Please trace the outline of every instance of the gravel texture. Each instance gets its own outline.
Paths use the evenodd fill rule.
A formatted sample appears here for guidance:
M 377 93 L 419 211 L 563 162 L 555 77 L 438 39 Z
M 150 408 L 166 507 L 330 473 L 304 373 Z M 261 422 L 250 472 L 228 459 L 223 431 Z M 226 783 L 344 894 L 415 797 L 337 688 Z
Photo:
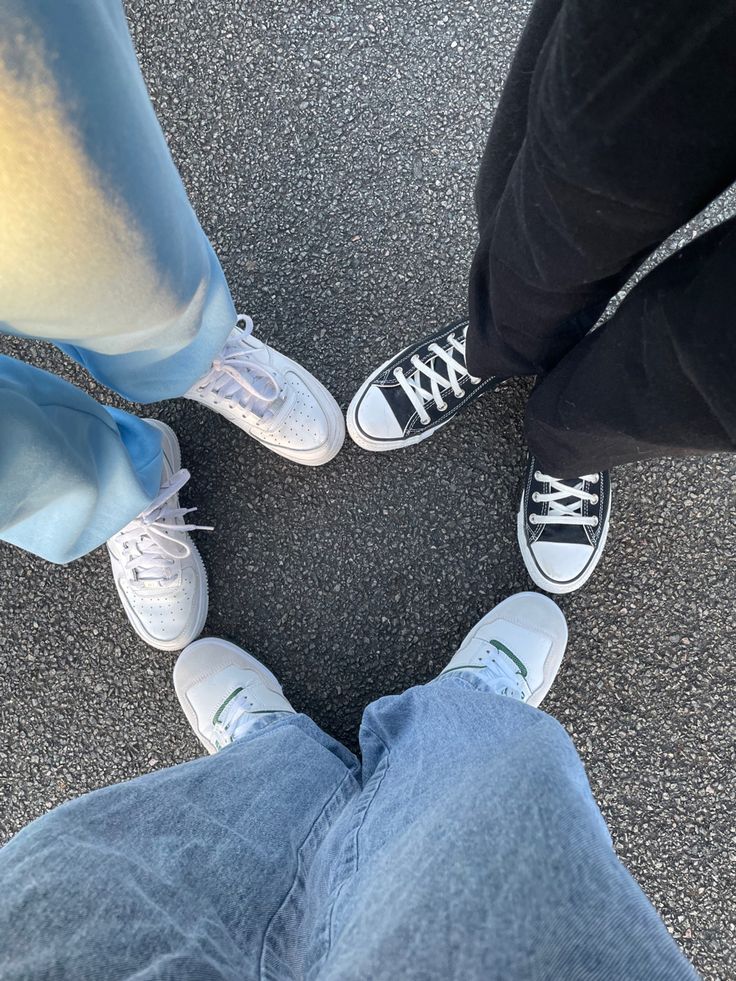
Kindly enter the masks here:
M 135 41 L 155 105 L 200 219 L 224 264 L 238 307 L 255 315 L 259 334 L 317 372 L 344 406 L 367 372 L 405 342 L 462 313 L 475 232 L 472 205 L 474 173 L 528 3 L 422 0 L 310 4 L 288 0 L 132 0 L 127 4 Z M 209 632 L 236 640 L 271 665 L 294 703 L 353 746 L 362 708 L 373 698 L 428 679 L 442 667 L 469 626 L 503 596 L 530 586 L 515 543 L 516 492 L 524 457 L 520 421 L 528 384 L 516 381 L 414 451 L 372 456 L 347 443 L 339 459 L 323 470 L 300 469 L 270 454 L 203 407 L 177 400 L 148 410 L 175 426 L 192 479 L 183 497 L 216 532 L 197 536 L 212 582 Z M 707 981 L 736 978 L 736 899 L 734 659 L 734 461 L 724 456 L 617 469 L 611 533 L 604 561 L 585 590 L 562 601 L 571 630 L 570 654 L 546 706 L 572 732 L 622 857 Z M 200 751 L 178 709 L 169 678 L 175 657 L 148 649 L 130 632 L 117 599 L 103 549 L 68 567 L 56 567 L 2 546 L 0 579 L 0 809 L 3 839 L 49 808 L 84 791 L 191 758 Z M 0 349 L 72 378 L 107 404 L 123 404 L 46 344 L 5 339 Z M 728 194 L 674 241 L 679 241 L 734 210 Z

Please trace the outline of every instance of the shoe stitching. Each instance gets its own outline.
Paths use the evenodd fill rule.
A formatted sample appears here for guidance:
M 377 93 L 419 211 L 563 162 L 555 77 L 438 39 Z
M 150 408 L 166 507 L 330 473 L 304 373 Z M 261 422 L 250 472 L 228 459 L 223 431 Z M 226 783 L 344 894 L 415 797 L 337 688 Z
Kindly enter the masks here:
M 337 906 L 344 889 L 358 871 L 360 856 L 359 837 L 369 811 L 380 789 L 388 771 L 391 755 L 389 745 L 374 731 L 365 725 L 365 731 L 369 732 L 383 747 L 385 753 L 380 763 L 381 771 L 379 776 L 375 770 L 371 779 L 377 778 L 375 785 L 358 816 L 358 820 L 351 834 L 350 851 L 347 862 L 351 867 L 349 871 L 345 873 L 337 886 L 327 914 L 328 920 L 327 948 L 320 960 L 321 965 L 328 956 L 334 941 L 334 921 Z
M 303 840 L 298 850 L 296 866 L 294 877 L 279 906 L 270 919 L 264 931 L 261 952 L 259 959 L 259 970 L 261 981 L 282 981 L 281 977 L 277 977 L 270 971 L 267 960 L 273 949 L 269 942 L 272 931 L 277 925 L 280 917 L 287 908 L 290 901 L 295 894 L 298 882 L 304 878 L 305 855 L 314 836 L 318 833 L 319 827 L 325 820 L 331 806 L 343 790 L 345 784 L 351 777 L 355 779 L 354 773 L 348 769 L 343 777 L 312 823 Z M 325 830 L 325 835 L 329 830 L 329 825 Z M 313 860 L 316 848 L 312 855 Z M 348 798 L 346 794 L 346 804 Z

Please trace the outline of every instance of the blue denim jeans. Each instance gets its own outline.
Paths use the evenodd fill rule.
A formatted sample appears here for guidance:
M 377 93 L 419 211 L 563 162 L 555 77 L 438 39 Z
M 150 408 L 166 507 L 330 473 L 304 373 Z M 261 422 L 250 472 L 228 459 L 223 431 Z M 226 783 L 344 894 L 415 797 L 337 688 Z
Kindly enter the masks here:
M 219 753 L 86 795 L 49 813 L 22 831 L 0 852 L 0 975 L 4 981 L 153 981 L 262 981 L 400 979 L 404 981 L 690 981 L 697 977 L 641 890 L 618 860 L 579 759 L 564 729 L 544 712 L 484 690 L 473 675 L 463 673 L 377 701 L 365 711 L 360 734 L 362 763 L 304 716 L 265 716 L 260 727 Z
M 128 400 L 149 403 L 181 395 L 206 371 L 235 323 L 235 310 L 220 266 L 192 210 L 148 98 L 119 0 L 2 0 L 0 10 L 0 332 L 53 341 L 101 382 Z M 137 417 L 107 410 L 74 386 L 10 358 L 0 358 L 0 417 L 4 423 L 0 447 L 0 538 L 56 562 L 68 562 L 102 543 L 147 506 L 159 490 L 161 467 L 159 438 Z

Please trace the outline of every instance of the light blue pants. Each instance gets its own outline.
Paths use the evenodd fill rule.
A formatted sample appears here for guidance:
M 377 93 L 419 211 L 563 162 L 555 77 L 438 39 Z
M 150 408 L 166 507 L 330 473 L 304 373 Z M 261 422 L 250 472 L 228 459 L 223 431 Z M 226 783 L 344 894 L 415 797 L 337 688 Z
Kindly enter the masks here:
M 563 727 L 541 711 L 483 690 L 473 674 L 446 678 L 376 702 L 365 711 L 360 735 L 362 763 L 304 716 L 273 716 L 221 753 L 86 795 L 38 819 L 0 851 L 0 975 L 4 981 L 154 981 L 290 981 L 296 979 L 343 981 L 691 981 L 697 977 L 639 887 L 617 859 L 579 759 Z
M 221 268 L 193 212 L 146 93 L 119 0 L 1 0 L 0 11 L 0 331 L 53 341 L 87 369 L 96 379 L 129 400 L 148 403 L 181 395 L 206 371 L 235 322 L 235 312 Z M 10 358 L 0 357 L 0 538 L 56 562 L 67 562 L 98 546 L 147 506 L 158 491 L 161 471 L 159 436 L 134 416 L 104 408 L 71 384 Z

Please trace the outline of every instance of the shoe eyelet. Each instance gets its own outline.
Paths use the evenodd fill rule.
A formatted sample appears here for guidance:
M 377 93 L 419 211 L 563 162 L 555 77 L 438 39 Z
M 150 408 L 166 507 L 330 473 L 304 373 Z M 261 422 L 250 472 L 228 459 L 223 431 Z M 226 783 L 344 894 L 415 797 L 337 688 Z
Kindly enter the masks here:
M 458 393 L 454 393 L 458 399 L 465 398 L 466 394 L 465 390 L 461 388 Z
M 542 473 L 538 470 L 537 469 L 534 473 L 534 479 L 539 482 L 543 482 L 543 477 Z
M 445 412 L 448 408 L 448 404 L 446 403 L 442 403 L 439 407 L 439 411 L 441 412 Z
M 596 494 L 595 493 L 592 497 L 592 502 L 590 503 L 597 504 L 599 501 L 599 496 Z
M 593 527 L 597 527 L 599 524 L 599 519 L 596 517 L 595 516 Z
M 596 484 L 598 483 L 600 479 L 600 475 L 596 474 L 590 482 L 592 484 Z
M 529 523 L 534 525 L 537 524 L 537 516 L 536 514 L 532 514 L 530 515 L 529 516 Z
M 535 503 L 539 502 L 540 496 L 538 492 L 534 492 L 532 495 L 532 499 Z

